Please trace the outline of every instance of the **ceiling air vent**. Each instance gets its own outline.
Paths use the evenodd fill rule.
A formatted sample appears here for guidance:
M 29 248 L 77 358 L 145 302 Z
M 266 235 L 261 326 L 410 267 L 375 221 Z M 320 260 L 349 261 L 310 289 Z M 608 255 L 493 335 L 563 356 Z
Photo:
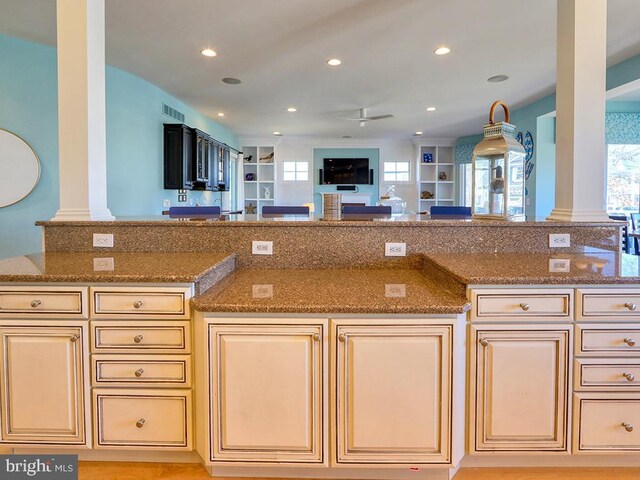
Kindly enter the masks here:
M 167 105 L 163 103 L 162 108 L 163 114 L 168 116 L 182 123 L 184 122 L 185 118 L 184 114 Z

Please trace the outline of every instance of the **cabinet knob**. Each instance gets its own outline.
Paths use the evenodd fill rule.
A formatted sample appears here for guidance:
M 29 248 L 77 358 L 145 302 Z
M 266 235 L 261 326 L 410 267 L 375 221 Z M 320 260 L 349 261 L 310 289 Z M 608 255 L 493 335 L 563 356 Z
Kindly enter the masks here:
M 633 382 L 635 379 L 635 375 L 631 373 L 623 373 L 624 378 L 628 381 L 631 382 Z
M 41 305 L 41 300 L 33 300 L 30 305 L 31 305 L 32 308 L 36 308 Z
M 521 302 L 520 307 L 523 311 L 528 311 L 530 309 L 530 305 L 526 303 L 522 303 Z
M 346 336 L 343 334 L 341 334 L 338 336 L 338 340 L 341 342 L 345 342 L 346 340 Z
M 75 342 L 81 337 L 79 336 L 81 335 L 75 334 L 71 336 L 70 339 L 71 342 Z
M 318 333 L 314 333 L 313 336 L 313 340 L 315 341 L 319 341 L 320 339 L 320 335 Z
M 636 345 L 636 343 L 635 339 L 630 338 L 626 338 L 622 340 L 629 346 L 632 347 Z
M 143 305 L 143 302 L 139 300 L 133 303 L 133 307 L 136 309 L 140 309 Z
M 145 419 L 143 417 L 136 422 L 136 426 L 137 428 L 141 428 L 143 427 L 145 423 Z
M 626 422 L 622 422 L 624 423 L 620 424 L 624 427 L 627 432 L 631 432 L 634 430 L 634 426 L 633 425 Z
M 134 342 L 140 344 L 143 339 L 143 335 L 139 334 L 134 337 Z
M 479 342 L 483 347 L 487 347 L 489 344 L 488 340 L 487 340 L 484 338 L 483 338 L 479 340 Z
M 142 368 L 139 369 L 135 371 L 135 376 L 137 377 L 141 377 L 143 375 L 144 371 Z
M 637 310 L 637 304 L 633 303 L 625 303 L 624 305 L 628 310 L 633 311 Z

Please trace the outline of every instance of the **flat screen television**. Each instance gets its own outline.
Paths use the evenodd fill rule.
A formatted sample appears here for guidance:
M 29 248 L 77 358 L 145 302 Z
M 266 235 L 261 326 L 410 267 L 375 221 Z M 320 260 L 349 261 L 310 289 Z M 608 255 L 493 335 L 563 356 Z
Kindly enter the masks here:
M 321 174 L 320 183 L 327 185 L 360 184 L 366 185 L 371 184 L 371 178 L 368 158 L 324 158 L 323 167 Z

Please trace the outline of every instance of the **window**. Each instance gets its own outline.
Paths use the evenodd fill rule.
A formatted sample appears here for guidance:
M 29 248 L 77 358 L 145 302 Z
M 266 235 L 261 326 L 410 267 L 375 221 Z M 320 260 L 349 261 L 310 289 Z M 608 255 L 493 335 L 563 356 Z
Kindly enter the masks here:
M 384 162 L 384 171 L 383 178 L 384 182 L 410 182 L 410 162 L 406 161 L 402 161 L 400 162 Z
M 460 194 L 460 205 L 469 206 L 470 208 L 472 201 L 472 164 L 470 163 L 459 165 L 460 172 L 458 178 L 460 178 L 460 186 L 459 190 Z
M 283 179 L 285 181 L 308 181 L 308 162 L 283 161 L 284 172 Z
M 607 211 L 611 214 L 628 214 L 639 211 L 640 179 L 640 145 L 608 144 L 608 151 L 607 174 Z

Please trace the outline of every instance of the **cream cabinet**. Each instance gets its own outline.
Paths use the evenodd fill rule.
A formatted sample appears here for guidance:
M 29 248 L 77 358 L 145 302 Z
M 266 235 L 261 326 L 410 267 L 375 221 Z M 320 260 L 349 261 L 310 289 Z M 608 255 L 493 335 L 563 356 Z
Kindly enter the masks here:
M 53 324 L 26 325 L 8 321 L 0 323 L 0 339 L 1 383 L 0 387 L 2 416 L 1 442 L 15 444 L 70 444 L 83 445 L 87 436 L 85 425 L 85 372 L 83 366 L 87 349 L 87 327 L 79 324 L 68 325 L 57 319 Z
M 335 447 L 336 463 L 347 464 L 422 464 L 450 462 L 451 375 L 452 327 L 445 325 L 403 324 L 401 319 L 391 324 L 378 324 L 377 320 L 364 321 L 371 324 L 361 325 L 344 324 L 345 320 L 336 323 L 335 330 L 335 388 Z
M 323 462 L 326 429 L 323 419 L 326 418 L 324 337 L 326 322 L 310 319 L 293 324 L 210 325 L 208 331 L 210 359 L 211 417 L 210 431 L 211 445 L 210 458 L 212 462 L 317 463 Z
M 568 451 L 568 410 L 570 350 L 572 333 L 571 326 L 539 325 L 479 326 L 471 325 L 470 330 L 470 394 L 471 402 L 469 449 L 476 452 Z

